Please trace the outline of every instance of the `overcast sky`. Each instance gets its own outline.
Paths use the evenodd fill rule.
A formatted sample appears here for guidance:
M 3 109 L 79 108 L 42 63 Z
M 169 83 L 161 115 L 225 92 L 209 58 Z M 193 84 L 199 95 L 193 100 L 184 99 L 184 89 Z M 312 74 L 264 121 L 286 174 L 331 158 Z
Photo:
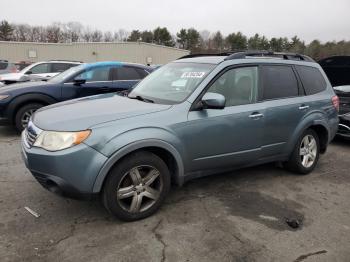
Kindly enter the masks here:
M 53 22 L 62 22 L 77 21 L 94 29 L 117 31 L 120 27 L 127 30 L 138 29 L 153 29 L 158 26 L 166 26 L 174 35 L 179 29 L 193 27 L 200 31 L 204 30 L 215 31 L 219 30 L 225 35 L 232 32 L 240 31 L 249 36 L 255 33 L 263 34 L 268 37 L 291 36 L 297 35 L 308 42 L 314 39 L 318 39 L 322 41 L 343 40 L 350 40 L 350 0 L 207 0 L 125 0 L 121 1 L 115 0 L 11 0 L 1 0 L 0 20 L 5 19 L 14 23 L 25 23 L 33 25 L 47 25 Z

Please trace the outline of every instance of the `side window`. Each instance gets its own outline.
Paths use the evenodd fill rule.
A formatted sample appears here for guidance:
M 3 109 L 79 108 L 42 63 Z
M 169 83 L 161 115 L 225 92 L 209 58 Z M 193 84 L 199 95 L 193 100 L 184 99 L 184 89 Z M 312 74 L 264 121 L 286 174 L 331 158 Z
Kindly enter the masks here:
M 82 79 L 86 80 L 86 82 L 106 81 L 109 81 L 110 67 L 98 67 L 86 71 L 82 73 L 75 77 L 75 79 Z
M 327 85 L 325 79 L 317 68 L 305 66 L 297 66 L 297 70 L 303 84 L 306 94 L 306 95 L 310 95 L 315 94 L 321 92 L 325 90 Z
M 254 66 L 255 67 L 245 67 L 232 69 L 226 72 L 219 77 L 206 92 L 210 92 L 222 94 L 226 99 L 226 106 L 232 106 L 248 104 L 255 103 L 257 99 L 258 91 L 258 67 Z
M 267 66 L 263 66 L 262 72 L 263 92 L 262 96 L 263 100 L 275 99 L 293 97 L 298 96 L 299 93 L 298 88 L 298 83 L 294 72 L 292 67 L 288 66 L 272 65 Z
M 72 67 L 73 66 L 74 66 L 73 64 L 61 63 L 55 63 L 51 64 L 51 71 L 52 73 L 63 72 Z
M 132 67 L 123 66 L 113 69 L 115 70 L 113 75 L 114 75 L 113 79 L 116 80 L 138 80 L 143 78 L 136 70 L 136 69 Z
M 30 72 L 31 70 L 32 74 L 40 74 L 49 73 L 50 71 L 50 64 L 44 63 L 46 64 L 40 64 L 33 67 L 29 70 Z
M 140 77 L 140 79 L 142 79 L 148 75 L 149 73 L 145 70 L 141 68 L 135 68 L 135 69 L 139 75 Z

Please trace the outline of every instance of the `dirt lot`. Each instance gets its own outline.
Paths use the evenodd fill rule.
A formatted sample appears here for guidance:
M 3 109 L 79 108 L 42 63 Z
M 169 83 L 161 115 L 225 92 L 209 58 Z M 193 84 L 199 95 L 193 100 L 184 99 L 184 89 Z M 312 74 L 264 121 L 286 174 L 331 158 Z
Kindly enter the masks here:
M 156 215 L 141 221 L 130 223 L 124 223 L 110 217 L 98 202 L 86 202 L 64 199 L 44 190 L 32 177 L 25 168 L 20 157 L 19 137 L 9 128 L 0 127 L 0 261 L 183 261 L 350 261 L 350 142 L 334 141 L 326 154 L 322 156 L 318 168 L 309 176 L 295 176 L 271 164 L 195 180 L 180 188 L 174 188 L 161 209 Z M 303 224 L 297 229 L 292 229 L 284 221 L 288 219 L 300 219 Z M 36 218 L 25 210 L 25 205 L 39 213 L 42 217 Z

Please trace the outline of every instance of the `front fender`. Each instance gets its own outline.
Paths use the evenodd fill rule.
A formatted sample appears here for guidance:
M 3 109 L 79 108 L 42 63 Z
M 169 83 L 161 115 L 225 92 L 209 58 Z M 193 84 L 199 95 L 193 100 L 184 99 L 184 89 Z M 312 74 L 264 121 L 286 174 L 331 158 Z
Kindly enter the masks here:
M 94 140 L 87 141 L 88 144 L 103 154 L 108 157 L 108 159 L 97 176 L 93 190 L 95 192 L 99 192 L 101 189 L 104 181 L 111 167 L 119 160 L 126 155 L 132 152 L 143 148 L 152 147 L 157 147 L 168 151 L 174 158 L 177 165 L 178 171 L 174 178 L 177 184 L 182 185 L 184 181 L 184 176 L 186 163 L 184 163 L 184 159 L 187 159 L 184 148 L 180 140 L 174 134 L 167 130 L 154 127 L 149 127 L 147 128 L 140 128 L 127 131 L 114 137 L 103 143 L 95 144 Z
M 14 114 L 19 107 L 25 103 L 36 102 L 47 104 L 53 104 L 59 102 L 50 96 L 44 94 L 38 93 L 28 93 L 30 94 L 26 94 L 20 95 L 12 99 L 9 103 L 9 105 L 5 113 L 6 117 L 12 121 L 13 117 Z

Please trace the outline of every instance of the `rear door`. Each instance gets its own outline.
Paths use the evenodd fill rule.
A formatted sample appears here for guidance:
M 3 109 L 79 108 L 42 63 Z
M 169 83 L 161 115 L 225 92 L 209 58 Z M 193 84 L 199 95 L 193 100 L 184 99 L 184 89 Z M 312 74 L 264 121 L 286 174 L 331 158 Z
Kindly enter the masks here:
M 262 153 L 265 158 L 276 156 L 284 152 L 287 143 L 301 120 L 308 110 L 308 105 L 304 103 L 303 97 L 304 93 L 293 66 L 289 65 L 263 65 L 261 68 L 262 78 L 262 91 L 261 102 L 266 106 L 265 117 L 265 127 L 264 131 Z

